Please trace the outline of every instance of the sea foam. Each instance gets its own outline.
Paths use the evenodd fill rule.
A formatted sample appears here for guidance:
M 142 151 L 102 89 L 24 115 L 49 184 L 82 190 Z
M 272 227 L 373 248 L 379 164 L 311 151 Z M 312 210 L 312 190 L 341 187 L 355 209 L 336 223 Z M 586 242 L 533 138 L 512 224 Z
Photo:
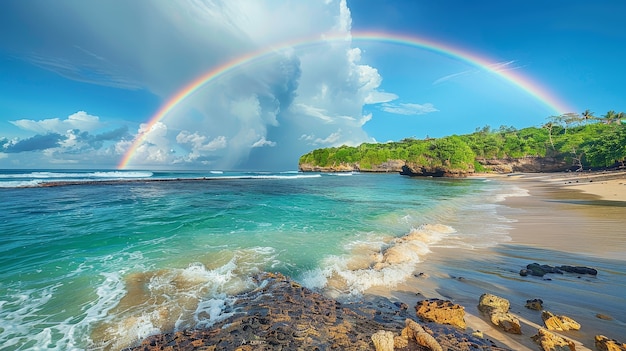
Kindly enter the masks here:
M 410 232 L 400 237 L 382 239 L 375 235 L 369 240 L 360 240 L 349 245 L 349 254 L 341 256 L 333 255 L 326 258 L 320 268 L 306 272 L 303 276 L 303 284 L 310 288 L 323 288 L 333 297 L 350 299 L 359 296 L 372 287 L 382 286 L 392 288 L 404 281 L 415 271 L 418 263 L 422 261 L 423 257 L 431 252 L 430 247 L 444 239 L 448 235 L 454 233 L 455 229 L 449 226 L 441 224 L 426 224 L 410 230 Z

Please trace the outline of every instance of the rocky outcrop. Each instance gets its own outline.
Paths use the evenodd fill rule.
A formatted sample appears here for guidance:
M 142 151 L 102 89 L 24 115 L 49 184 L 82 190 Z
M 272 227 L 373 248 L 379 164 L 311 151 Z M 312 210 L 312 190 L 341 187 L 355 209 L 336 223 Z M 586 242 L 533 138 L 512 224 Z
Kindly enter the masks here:
M 398 172 L 403 175 L 412 176 L 453 177 L 464 177 L 474 173 L 473 165 L 468 165 L 467 169 L 459 169 L 448 167 L 444 165 L 434 166 L 397 159 L 391 159 L 379 164 L 374 164 L 367 168 L 362 168 L 359 162 L 349 163 L 340 163 L 322 167 L 314 164 L 306 163 L 299 164 L 299 169 L 304 172 L 348 172 L 352 171 L 367 172 Z M 518 172 L 530 173 L 547 172 L 556 172 L 565 171 L 569 169 L 572 165 L 562 160 L 546 157 L 526 157 L 522 158 L 490 159 L 477 159 L 476 161 L 489 173 L 500 173 L 504 174 Z
M 446 300 L 436 299 L 425 300 L 419 301 L 415 307 L 417 316 L 422 320 L 435 323 L 452 325 L 462 329 L 466 329 L 466 323 L 464 319 L 465 313 L 464 307 Z
M 491 323 L 500 328 L 506 332 L 516 334 L 521 334 L 521 326 L 519 320 L 514 316 L 508 312 L 510 307 L 510 302 L 506 299 L 490 294 L 484 294 L 480 296 L 478 310 L 489 316 Z
M 307 163 L 299 164 L 299 170 L 303 172 L 345 172 L 360 171 L 359 163 L 342 163 L 326 167 L 323 167 Z
M 432 323 L 420 324 L 414 321 L 407 309 L 384 298 L 368 298 L 357 302 L 343 304 L 304 287 L 280 274 L 264 273 L 255 277 L 259 288 L 236 297 L 233 305 L 222 312 L 225 318 L 205 329 L 190 329 L 150 336 L 140 344 L 127 350 L 145 351 L 168 350 L 284 350 L 372 350 L 378 347 L 389 349 L 390 336 L 393 336 L 393 347 L 399 349 L 398 345 L 405 344 L 405 350 L 425 349 L 442 350 L 503 351 L 490 341 L 462 333 L 454 327 Z
M 324 166 L 324 167 L 308 163 L 299 164 L 299 170 L 303 172 L 359 172 L 391 173 L 397 173 L 402 171 L 402 167 L 406 164 L 404 160 L 391 159 L 381 163 L 371 165 L 371 168 L 362 168 L 359 162 L 349 163 L 340 163 L 329 166 Z
M 526 173 L 549 172 L 556 172 L 568 170 L 572 165 L 563 160 L 549 157 L 524 157 L 522 158 L 490 159 L 476 159 L 488 172 L 499 173 L 507 173 L 522 172 Z
M 595 347 L 600 351 L 626 351 L 626 343 L 621 343 L 614 339 L 610 339 L 603 335 L 595 335 Z
M 543 311 L 541 316 L 544 323 L 548 330 L 564 331 L 571 330 L 579 330 L 581 325 L 569 317 L 562 315 L 557 316 L 548 311 Z
M 546 329 L 540 328 L 537 333 L 532 338 L 535 342 L 541 346 L 542 350 L 547 351 L 575 351 L 575 344 L 571 341 L 564 338 L 548 331 Z

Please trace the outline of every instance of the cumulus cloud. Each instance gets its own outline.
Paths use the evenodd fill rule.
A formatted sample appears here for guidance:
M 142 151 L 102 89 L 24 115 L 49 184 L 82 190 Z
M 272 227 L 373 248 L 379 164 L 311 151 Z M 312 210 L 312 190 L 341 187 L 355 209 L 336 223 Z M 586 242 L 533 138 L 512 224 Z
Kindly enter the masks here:
M 265 139 L 265 137 L 261 137 L 259 140 L 252 144 L 251 148 L 256 148 L 268 146 L 269 147 L 274 147 L 276 146 L 276 142 L 270 141 Z
M 420 104 L 410 103 L 401 103 L 393 104 L 389 103 L 385 103 L 380 107 L 383 111 L 395 114 L 408 115 L 420 115 L 438 111 L 431 103 Z
M 67 164 L 76 165 L 82 164 L 86 167 L 114 166 L 122 153 L 114 148 L 116 144 L 131 140 L 131 136 L 126 126 L 120 126 L 111 130 L 107 124 L 101 122 L 100 117 L 91 115 L 84 111 L 80 111 L 63 119 L 55 118 L 36 120 L 23 119 L 10 122 L 24 130 L 38 132 L 34 136 L 23 138 L 12 138 L 0 137 L 0 152 L 5 160 L 11 160 L 12 164 L 30 168 L 41 168 L 48 164 L 53 165 Z M 19 156 L 28 153 L 27 157 Z
M 8 153 L 15 153 L 33 151 L 38 151 L 58 147 L 66 138 L 59 134 L 53 133 L 43 135 L 36 135 L 29 138 L 5 143 L 3 147 L 3 152 Z
M 362 128 L 375 115 L 362 113 L 365 105 L 382 104 L 379 108 L 405 114 L 415 114 L 435 111 L 432 105 L 392 104 L 399 96 L 381 89 L 382 77 L 375 67 L 362 63 L 363 52 L 351 40 L 352 19 L 346 0 L 276 2 L 272 0 L 183 0 L 174 2 L 41 2 L 35 7 L 12 3 L 10 13 L 22 20 L 20 30 L 24 35 L 19 41 L 6 33 L 0 33 L 0 44 L 19 54 L 27 61 L 71 79 L 123 89 L 144 89 L 167 101 L 190 82 L 218 67 L 230 67 L 182 100 L 162 119 L 148 130 L 146 126 L 97 134 L 105 126 L 99 118 L 81 111 L 65 119 L 17 120 L 12 122 L 15 126 L 42 135 L 52 134 L 62 136 L 53 149 L 57 158 L 64 151 L 93 150 L 90 154 L 111 159 L 122 156 L 133 145 L 133 139 L 142 138 L 131 159 L 131 167 L 167 167 L 173 165 L 192 168 L 203 164 L 222 169 L 243 168 L 294 168 L 300 154 L 310 151 L 312 145 L 332 146 L 374 141 Z M 287 47 L 286 43 L 301 42 L 305 38 L 315 38 L 315 45 L 299 45 Z M 312 136 L 309 140 L 300 139 L 302 135 Z M 234 67 L 228 63 L 242 62 Z
M 77 129 L 85 131 L 92 131 L 102 127 L 102 124 L 97 116 L 90 115 L 84 111 L 79 111 L 69 116 L 63 120 L 56 118 L 37 120 L 22 119 L 9 122 L 22 129 L 32 131 L 38 133 L 64 133 L 68 130 L 73 129 Z

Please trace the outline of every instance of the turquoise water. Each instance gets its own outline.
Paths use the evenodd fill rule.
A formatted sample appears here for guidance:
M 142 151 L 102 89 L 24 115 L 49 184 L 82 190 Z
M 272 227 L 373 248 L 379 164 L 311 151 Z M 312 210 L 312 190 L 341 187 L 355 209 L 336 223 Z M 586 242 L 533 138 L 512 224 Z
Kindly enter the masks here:
M 255 286 L 251 275 L 260 271 L 277 271 L 287 274 L 308 287 L 323 290 L 339 298 L 356 298 L 368 288 L 382 286 L 391 289 L 416 271 L 433 247 L 487 247 L 508 241 L 508 220 L 497 215 L 498 202 L 507 196 L 524 194 L 520 189 L 483 180 L 414 179 L 393 174 L 338 174 L 193 172 L 181 173 L 153 172 L 66 172 L 0 171 L 0 344 L 7 350 L 54 349 L 119 349 L 153 333 L 187 327 L 206 326 L 226 316 L 221 312 L 232 296 Z M 41 187 L 42 183 L 53 181 L 91 182 L 83 185 Z M 177 181 L 142 181 L 156 179 L 181 179 Z M 103 180 L 124 180 L 119 182 L 96 183 Z

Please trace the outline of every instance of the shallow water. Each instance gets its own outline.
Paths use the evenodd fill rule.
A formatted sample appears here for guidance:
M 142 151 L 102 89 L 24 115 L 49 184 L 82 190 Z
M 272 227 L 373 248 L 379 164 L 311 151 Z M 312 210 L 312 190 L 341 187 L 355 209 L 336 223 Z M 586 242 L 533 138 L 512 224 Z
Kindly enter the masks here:
M 280 271 L 307 286 L 341 299 L 356 299 L 367 289 L 380 288 L 392 290 L 429 262 L 430 251 L 438 249 L 479 250 L 508 242 L 512 220 L 498 212 L 505 197 L 526 195 L 525 191 L 514 185 L 476 179 L 452 180 L 407 178 L 394 174 L 329 174 L 197 172 L 175 173 L 143 172 L 72 172 L 68 175 L 58 172 L 32 174 L 28 171 L 6 171 L 0 177 L 6 186 L 0 189 L 0 267 L 0 342 L 6 350 L 46 349 L 119 349 L 154 333 L 180 328 L 209 325 L 226 316 L 221 312 L 233 295 L 253 287 L 252 274 L 261 271 Z M 15 187 L 59 180 L 91 183 L 82 185 L 21 188 Z M 444 273 L 462 263 L 451 261 L 438 268 Z M 155 179 L 183 179 L 169 182 L 143 181 Z M 93 181 L 117 179 L 126 181 L 99 183 Z

